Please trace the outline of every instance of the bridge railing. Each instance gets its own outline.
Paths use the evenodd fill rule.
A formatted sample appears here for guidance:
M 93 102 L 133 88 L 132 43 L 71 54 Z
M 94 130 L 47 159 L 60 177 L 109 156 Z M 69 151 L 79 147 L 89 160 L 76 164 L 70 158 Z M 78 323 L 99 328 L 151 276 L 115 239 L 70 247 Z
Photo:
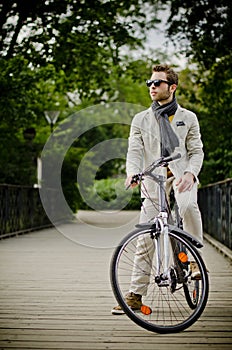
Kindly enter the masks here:
M 27 186 L 20 186 L 14 185 L 0 184 L 0 239 L 11 235 L 18 234 L 40 228 L 44 227 L 51 226 L 51 224 L 44 211 L 41 203 L 39 193 L 39 189 Z
M 44 210 L 41 202 L 38 188 L 23 186 L 0 184 L 0 238 L 2 238 L 13 235 L 50 226 L 52 225 Z M 199 189 L 199 205 L 202 216 L 204 231 L 231 249 L 232 249 L 232 234 L 231 230 L 232 226 L 231 203 L 232 195 L 232 178 L 206 186 Z M 52 202 L 56 203 L 56 197 L 55 192 L 51 190 L 51 195 L 46 196 L 51 200 L 50 207 L 52 211 L 53 206 Z M 62 213 L 56 213 L 57 220 L 64 220 L 68 217 Z
M 223 181 L 208 185 L 203 187 L 199 189 L 198 199 L 201 212 L 202 216 L 203 224 L 204 231 L 226 246 L 232 249 L 232 234 L 231 230 L 232 224 L 231 208 L 232 192 L 232 179 L 228 179 Z

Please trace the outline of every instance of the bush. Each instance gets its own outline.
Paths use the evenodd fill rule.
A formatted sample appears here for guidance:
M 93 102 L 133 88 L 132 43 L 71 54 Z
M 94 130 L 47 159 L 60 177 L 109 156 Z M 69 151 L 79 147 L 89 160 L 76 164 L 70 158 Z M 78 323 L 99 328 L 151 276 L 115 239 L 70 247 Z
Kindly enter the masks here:
M 85 193 L 87 198 L 83 199 L 82 197 L 83 203 L 80 209 L 110 210 L 118 210 L 122 209 L 127 210 L 139 210 L 141 205 L 140 192 L 138 187 L 132 191 L 130 190 L 126 191 L 124 183 L 126 179 L 111 178 L 106 179 L 95 180 L 93 188 L 88 188 Z

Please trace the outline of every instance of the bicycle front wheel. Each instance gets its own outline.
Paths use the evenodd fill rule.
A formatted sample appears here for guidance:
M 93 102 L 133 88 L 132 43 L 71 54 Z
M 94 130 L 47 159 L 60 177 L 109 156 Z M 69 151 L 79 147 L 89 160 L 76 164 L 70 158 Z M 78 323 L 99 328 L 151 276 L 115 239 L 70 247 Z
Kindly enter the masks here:
M 111 263 L 111 283 L 116 298 L 119 304 L 130 319 L 140 326 L 150 331 L 160 333 L 169 333 L 182 331 L 192 325 L 201 315 L 206 305 L 208 296 L 208 280 L 207 271 L 203 261 L 199 253 L 193 245 L 175 232 L 176 231 L 169 232 L 170 244 L 168 263 L 168 270 L 164 271 L 164 250 L 162 242 L 162 235 L 150 229 L 141 230 L 137 229 L 124 238 L 115 251 Z M 125 295 L 129 292 L 142 295 L 142 305 L 140 309 L 133 309 L 125 302 Z M 193 263 L 197 264 L 200 272 L 201 278 L 196 280 L 192 274 L 191 267 Z M 167 277 L 162 281 L 164 273 Z M 180 247 L 184 249 L 180 253 Z

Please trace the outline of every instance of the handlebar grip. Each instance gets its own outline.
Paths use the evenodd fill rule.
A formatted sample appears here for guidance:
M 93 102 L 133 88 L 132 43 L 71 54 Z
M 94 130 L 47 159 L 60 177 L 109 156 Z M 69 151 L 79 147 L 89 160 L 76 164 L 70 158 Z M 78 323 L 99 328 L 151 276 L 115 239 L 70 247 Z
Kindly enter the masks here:
M 163 163 L 167 163 L 177 159 L 181 158 L 181 154 L 179 153 L 175 154 L 171 156 L 169 156 L 167 157 L 162 159 L 162 163 L 165 162 Z

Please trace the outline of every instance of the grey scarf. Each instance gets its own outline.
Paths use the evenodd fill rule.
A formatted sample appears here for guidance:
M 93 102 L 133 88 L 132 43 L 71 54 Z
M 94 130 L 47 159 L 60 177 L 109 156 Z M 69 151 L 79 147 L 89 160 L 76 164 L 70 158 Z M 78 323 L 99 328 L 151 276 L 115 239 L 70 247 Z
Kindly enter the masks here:
M 167 157 L 168 156 L 172 154 L 175 148 L 179 146 L 179 140 L 172 128 L 169 121 L 168 117 L 175 114 L 176 111 L 178 106 L 176 100 L 175 96 L 174 98 L 171 102 L 164 105 L 160 105 L 158 102 L 154 101 L 152 104 L 152 109 L 157 120 L 159 124 L 161 141 L 161 156 Z

